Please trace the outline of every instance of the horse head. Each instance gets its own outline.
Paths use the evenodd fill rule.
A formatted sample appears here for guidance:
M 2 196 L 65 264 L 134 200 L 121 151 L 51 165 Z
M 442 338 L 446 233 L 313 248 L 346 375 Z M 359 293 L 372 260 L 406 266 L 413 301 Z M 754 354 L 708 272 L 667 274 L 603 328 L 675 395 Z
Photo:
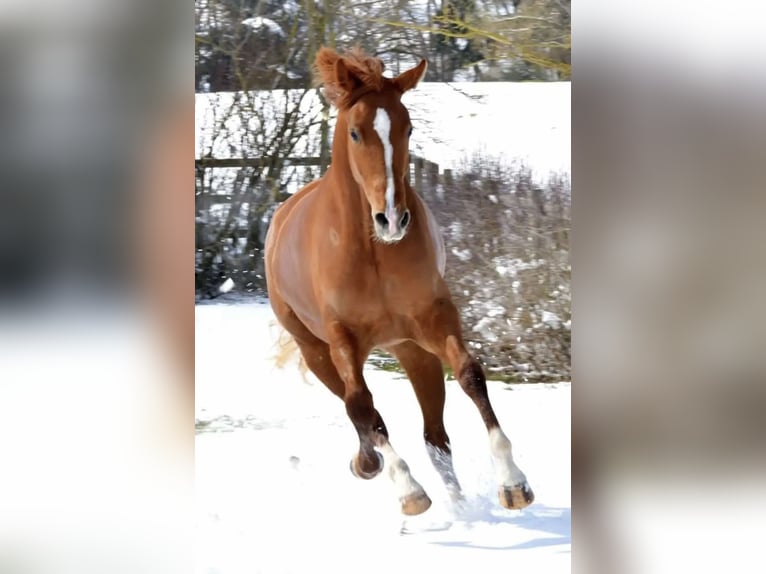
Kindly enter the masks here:
M 364 195 L 369 206 L 375 237 L 383 243 L 395 243 L 404 238 L 413 218 L 406 202 L 407 177 L 409 169 L 409 140 L 412 130 L 409 113 L 401 101 L 402 94 L 416 86 L 426 72 L 427 63 L 424 59 L 416 66 L 393 78 L 383 77 L 383 64 L 379 59 L 367 56 L 358 49 L 340 57 L 334 50 L 324 48 L 317 54 L 316 68 L 326 96 L 339 112 L 336 126 L 333 162 L 348 163 L 348 169 Z M 335 155 L 335 149 L 343 152 Z

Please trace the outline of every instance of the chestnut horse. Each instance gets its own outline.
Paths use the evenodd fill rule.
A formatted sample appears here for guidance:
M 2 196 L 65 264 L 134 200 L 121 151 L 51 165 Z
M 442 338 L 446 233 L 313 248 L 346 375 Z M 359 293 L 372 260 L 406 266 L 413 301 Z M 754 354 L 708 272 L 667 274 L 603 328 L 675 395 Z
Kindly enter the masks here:
M 422 411 L 426 449 L 453 500 L 461 500 L 461 490 L 453 466 L 449 440 L 443 422 L 445 395 L 443 363 L 450 365 L 464 391 L 475 404 L 488 431 L 490 449 L 499 485 L 499 502 L 507 508 L 525 508 L 534 498 L 525 476 L 513 461 L 510 442 L 503 432 L 488 398 L 485 376 L 479 363 L 467 352 L 462 338 L 459 316 L 444 279 L 445 250 L 437 223 L 428 208 L 408 183 L 410 118 L 400 96 L 417 85 L 426 71 L 427 61 L 393 78 L 383 77 L 383 62 L 356 50 L 341 56 L 329 48 L 321 48 L 314 63 L 327 98 L 338 110 L 330 166 L 324 175 L 289 198 L 275 213 L 264 245 L 269 301 L 280 324 L 292 335 L 309 369 L 342 401 L 359 437 L 359 449 L 351 461 L 351 470 L 358 478 L 371 479 L 387 467 L 405 515 L 420 514 L 429 508 L 432 502 L 389 442 L 387 429 L 364 379 L 363 366 L 373 347 L 387 350 L 398 360 L 411 382 Z

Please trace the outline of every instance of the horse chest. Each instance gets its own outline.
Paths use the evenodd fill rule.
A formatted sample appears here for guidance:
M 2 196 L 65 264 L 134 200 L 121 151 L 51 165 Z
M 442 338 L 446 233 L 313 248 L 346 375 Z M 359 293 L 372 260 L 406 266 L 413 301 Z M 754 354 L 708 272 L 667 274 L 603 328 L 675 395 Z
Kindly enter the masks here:
M 409 316 L 426 306 L 435 298 L 438 288 L 437 281 L 423 280 L 431 274 L 414 268 L 405 272 L 390 270 L 373 265 L 358 264 L 349 268 L 348 272 L 342 275 L 349 279 L 336 284 L 329 294 L 328 301 L 339 317 L 346 319 L 353 323 L 382 325 L 396 322 L 400 317 Z

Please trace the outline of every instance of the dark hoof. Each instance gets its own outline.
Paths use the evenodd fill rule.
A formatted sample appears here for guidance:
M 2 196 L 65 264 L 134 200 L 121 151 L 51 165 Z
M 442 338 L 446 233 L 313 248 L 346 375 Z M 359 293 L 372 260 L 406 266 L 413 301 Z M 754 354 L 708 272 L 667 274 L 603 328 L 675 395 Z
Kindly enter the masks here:
M 377 467 L 373 469 L 365 471 L 359 465 L 358 461 L 359 455 L 357 454 L 351 459 L 349 467 L 353 475 L 359 478 L 367 480 L 371 479 L 378 475 L 383 470 L 384 462 L 382 455 L 376 451 L 374 451 L 377 458 Z
M 533 503 L 534 499 L 534 494 L 527 482 L 512 487 L 504 486 L 500 486 L 498 493 L 500 504 L 504 507 L 510 509 L 521 509 L 526 507 Z
M 421 514 L 430 508 L 432 502 L 425 492 L 421 491 L 418 491 L 401 499 L 401 508 L 403 514 L 412 516 Z

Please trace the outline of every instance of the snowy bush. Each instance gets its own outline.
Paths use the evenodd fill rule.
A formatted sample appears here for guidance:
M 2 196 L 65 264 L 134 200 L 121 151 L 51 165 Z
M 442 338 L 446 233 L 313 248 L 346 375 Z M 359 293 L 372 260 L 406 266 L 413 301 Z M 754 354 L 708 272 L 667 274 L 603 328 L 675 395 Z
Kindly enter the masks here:
M 521 164 L 506 165 L 487 157 L 474 157 L 457 174 L 444 179 L 445 193 L 437 193 L 435 189 L 423 189 L 422 193 L 441 224 L 448 254 L 447 277 L 454 299 L 461 312 L 465 338 L 472 351 L 484 364 L 489 375 L 506 380 L 528 382 L 570 379 L 570 344 L 571 310 L 569 243 L 571 193 L 568 177 L 552 174 L 546 183 L 535 181 L 530 170 Z

